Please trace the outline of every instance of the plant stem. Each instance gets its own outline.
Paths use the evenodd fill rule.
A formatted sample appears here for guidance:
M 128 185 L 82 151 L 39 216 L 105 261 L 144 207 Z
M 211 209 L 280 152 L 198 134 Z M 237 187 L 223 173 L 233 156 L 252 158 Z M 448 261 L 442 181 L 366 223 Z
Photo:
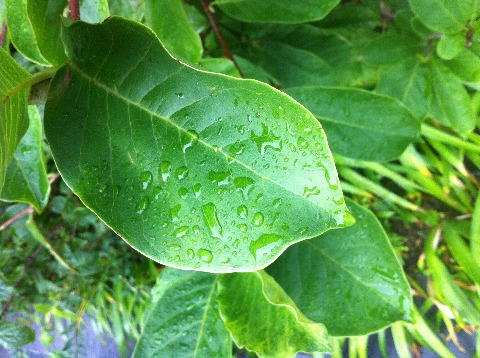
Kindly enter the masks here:
M 5 42 L 6 33 L 7 29 L 7 25 L 6 20 L 5 20 L 2 25 L 2 27 L 0 31 L 0 47 L 4 47 L 3 46 Z
M 1 225 L 0 226 L 0 231 L 4 230 L 20 218 L 27 214 L 31 213 L 34 209 L 33 205 L 29 205 L 27 208 L 21 211 L 5 222 Z M 51 185 L 58 179 L 60 175 L 59 173 L 54 173 L 49 180 L 49 184 Z
M 80 20 L 80 13 L 79 0 L 69 0 L 68 2 L 72 20 L 75 21 Z
M 477 153 L 480 153 L 480 146 L 463 140 L 454 136 L 432 127 L 422 123 L 421 132 L 425 137 L 429 138 L 448 144 L 470 151 Z
M 238 64 L 234 58 L 229 48 L 229 47 L 222 34 L 219 26 L 215 18 L 210 10 L 209 6 L 206 0 L 200 0 L 204 11 L 206 14 L 220 44 L 224 53 L 225 57 L 231 60 L 234 64 L 241 77 L 244 77 L 242 72 Z

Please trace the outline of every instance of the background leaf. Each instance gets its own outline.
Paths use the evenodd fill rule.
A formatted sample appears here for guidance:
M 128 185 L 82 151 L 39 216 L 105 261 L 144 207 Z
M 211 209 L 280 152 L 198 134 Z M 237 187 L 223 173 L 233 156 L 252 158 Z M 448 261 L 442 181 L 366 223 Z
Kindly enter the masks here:
M 29 87 L 23 85 L 32 76 L 22 68 L 0 47 L 0 192 L 4 185 L 7 168 L 10 162 L 13 157 L 18 144 L 28 128 L 27 105 Z
M 433 118 L 442 124 L 451 128 L 461 134 L 466 134 L 472 131 L 476 124 L 476 119 L 472 107 L 470 98 L 468 93 L 461 82 L 444 64 L 439 61 L 432 61 L 431 65 L 433 92 L 431 110 L 431 114 Z
M 330 347 L 326 337 L 327 333 L 323 325 L 315 323 L 305 318 L 281 287 L 267 274 L 263 270 L 258 272 L 221 275 L 219 281 L 218 301 L 221 315 L 231 333 L 234 340 L 239 347 L 245 347 L 249 350 L 256 352 L 260 357 L 291 358 L 298 352 L 312 353 L 329 351 Z M 284 336 L 288 333 L 288 339 L 277 339 Z
M 220 317 L 216 300 L 218 276 L 206 273 L 177 270 L 169 268 L 164 268 L 153 291 L 154 297 L 140 338 L 135 348 L 134 357 L 209 357 L 230 358 L 232 353 L 232 345 L 230 334 Z
M 34 330 L 27 326 L 10 323 L 0 319 L 0 346 L 12 349 L 21 347 L 35 340 L 35 334 Z
M 437 53 L 439 57 L 445 60 L 450 60 L 455 58 L 462 50 L 465 45 L 466 40 L 465 38 L 465 34 L 460 33 L 458 34 L 450 35 L 446 34 L 441 37 L 437 45 Z
M 439 32 L 450 34 L 457 33 L 465 27 L 467 22 L 474 14 L 476 1 L 472 0 L 451 1 L 449 0 L 409 0 L 409 3 L 413 11 L 423 23 L 433 30 Z
M 385 161 L 395 158 L 401 154 L 410 143 L 418 138 L 421 123 L 413 116 L 411 112 L 395 99 L 363 90 L 350 88 L 320 87 L 298 87 L 285 90 L 288 94 L 306 106 L 320 122 L 325 129 L 333 152 L 352 158 L 373 161 Z
M 333 162 L 323 132 L 315 119 L 306 109 L 283 94 L 262 83 L 196 71 L 173 60 L 150 31 L 144 26 L 119 18 L 111 18 L 98 26 L 76 22 L 63 32 L 71 64 L 59 70 L 52 82 L 45 112 L 45 131 L 58 168 L 66 182 L 83 202 L 136 249 L 159 262 L 175 267 L 220 272 L 255 270 L 268 265 L 289 245 L 327 230 L 348 223 L 348 217 Z M 131 46 L 120 45 L 127 41 Z
M 199 35 L 193 29 L 190 24 L 182 4 L 182 0 L 146 0 L 146 9 L 147 23 L 157 35 L 165 47 L 176 57 L 182 60 L 192 63 L 198 63 L 202 57 L 203 51 L 202 43 Z
M 416 59 L 408 59 L 391 68 L 381 79 L 376 87 L 375 91 L 398 99 L 407 107 L 408 107 L 417 118 L 422 119 L 426 117 L 429 111 L 429 105 L 431 101 L 432 91 L 430 75 L 428 67 L 420 61 Z
M 36 106 L 28 106 L 28 113 L 30 120 L 30 124 L 28 129 L 17 148 L 15 153 L 7 169 L 5 184 L 2 190 L 0 190 L 0 200 L 15 202 L 25 202 L 33 205 L 38 212 L 42 211 L 48 201 L 50 190 L 42 144 L 42 125 L 40 115 Z
M 364 335 L 380 329 L 398 320 L 409 320 L 411 298 L 408 285 L 401 266 L 381 225 L 370 211 L 347 199 L 348 206 L 357 221 L 353 226 L 339 230 L 335 230 L 310 240 L 298 244 L 288 249 L 267 270 L 293 300 L 300 310 L 311 320 L 325 324 L 330 335 L 339 336 Z
M 82 0 L 80 3 L 80 14 L 82 21 L 84 21 L 92 23 L 96 23 L 101 22 L 110 16 L 109 9 L 108 0 Z
M 305 0 L 301 2 L 296 2 L 289 0 L 216 0 L 211 4 L 218 6 L 223 11 L 233 18 L 243 21 L 250 22 L 277 23 L 302 23 L 314 21 L 324 18 L 341 0 Z

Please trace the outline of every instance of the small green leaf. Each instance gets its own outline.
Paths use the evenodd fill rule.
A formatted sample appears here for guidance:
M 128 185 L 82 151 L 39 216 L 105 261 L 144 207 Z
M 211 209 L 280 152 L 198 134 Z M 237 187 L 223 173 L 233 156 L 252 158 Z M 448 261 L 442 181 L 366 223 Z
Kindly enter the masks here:
M 19 348 L 35 340 L 35 333 L 33 329 L 27 326 L 10 323 L 0 319 L 0 346 L 11 349 Z
M 190 63 L 198 63 L 202 57 L 203 51 L 202 43 L 199 35 L 192 29 L 182 4 L 182 0 L 146 0 L 146 9 L 147 23 L 157 35 L 165 47 L 176 57 Z
M 236 19 L 247 22 L 276 23 L 304 23 L 319 20 L 325 17 L 333 8 L 339 4 L 340 0 L 306 0 L 299 2 L 288 0 L 216 0 L 211 4 L 217 6 L 230 16 Z
M 12 42 L 17 50 L 28 59 L 41 65 L 50 65 L 49 61 L 43 56 L 39 48 L 40 45 L 34 31 L 32 20 L 29 17 L 27 0 L 5 0 L 8 31 Z M 45 0 L 41 0 L 41 4 L 43 4 Z
M 447 126 L 454 130 L 460 134 L 466 134 L 471 132 L 474 128 L 476 124 L 476 119 L 472 107 L 469 95 L 462 83 L 441 61 L 431 61 L 431 67 L 433 91 L 431 110 L 431 114 L 433 118 L 442 124 Z
M 391 68 L 382 78 L 379 82 L 376 88 L 376 92 L 390 96 L 399 99 L 406 107 L 410 109 L 417 118 L 422 119 L 428 114 L 432 94 L 430 78 L 428 68 L 420 61 L 416 59 L 408 59 Z
M 408 285 L 401 266 L 381 225 L 371 212 L 348 199 L 348 206 L 357 221 L 354 225 L 348 228 L 333 231 L 291 247 L 269 267 L 268 271 L 287 292 L 302 312 L 311 320 L 324 323 L 330 334 L 336 336 L 364 335 L 380 329 L 398 320 L 408 320 L 412 301 Z
M 398 157 L 410 143 L 418 138 L 420 130 L 420 122 L 413 116 L 411 112 L 396 99 L 363 90 L 350 88 L 320 87 L 298 87 L 285 90 L 291 96 L 306 106 L 316 117 L 325 129 L 333 152 L 352 158 L 373 161 L 386 161 Z
M 437 45 L 437 53 L 442 59 L 447 60 L 451 60 L 458 56 L 464 47 L 466 42 L 465 35 L 461 33 L 450 35 L 444 34 L 440 39 Z
M 42 144 L 42 125 L 40 115 L 36 106 L 28 106 L 28 113 L 30 120 L 29 128 L 19 144 L 15 153 L 7 169 L 6 177 L 4 186 L 0 193 L 0 200 L 12 202 L 25 202 L 33 205 L 38 212 L 42 211 L 48 201 L 50 190 L 50 186 L 46 171 L 46 166 Z
M 310 321 L 299 311 L 293 302 L 272 277 L 262 271 L 221 275 L 219 281 L 218 301 L 221 315 L 237 346 L 246 348 L 257 353 L 261 358 L 291 358 L 298 352 L 313 353 L 330 351 L 326 330 L 323 325 Z M 287 339 L 278 339 L 283 336 Z
M 459 54 L 452 60 L 443 62 L 465 85 L 474 89 L 480 92 L 480 56 L 473 52 L 471 49 L 463 48 Z
M 63 31 L 70 62 L 58 71 L 51 84 L 45 111 L 45 131 L 57 166 L 65 181 L 86 205 L 136 249 L 155 260 L 174 267 L 219 272 L 257 270 L 271 263 L 287 246 L 349 222 L 333 161 L 323 131 L 311 113 L 289 97 L 262 83 L 194 70 L 172 59 L 151 31 L 140 24 L 113 17 L 98 26 L 77 21 Z
M 29 86 L 24 85 L 32 76 L 19 65 L 0 47 L 0 192 L 4 185 L 7 168 L 14 155 L 17 147 L 28 128 L 27 105 L 29 90 Z
M 241 77 L 235 65 L 231 60 L 224 58 L 207 58 L 200 61 L 196 67 L 201 70 L 225 74 L 230 76 L 239 78 Z
M 436 31 L 449 34 L 454 34 L 459 32 L 466 26 L 467 22 L 475 12 L 474 12 L 476 0 L 463 0 L 459 1 L 443 0 L 408 0 L 413 11 L 423 23 L 433 30 Z
M 166 267 L 162 272 L 153 291 L 153 300 L 148 312 L 141 336 L 135 348 L 133 357 L 192 357 L 210 357 L 231 358 L 232 343 L 229 332 L 220 317 L 216 300 L 218 276 L 207 273 L 177 270 Z
M 66 0 L 27 0 L 27 15 L 32 27 L 30 31 L 34 32 L 28 36 L 34 36 L 38 47 L 43 57 L 50 63 L 57 66 L 63 64 L 66 60 L 65 52 L 63 46 L 60 35 L 61 27 L 61 17 L 67 4 Z M 27 35 L 24 32 L 23 36 Z M 23 49 L 19 48 L 20 52 Z M 17 46 L 15 42 L 13 43 Z

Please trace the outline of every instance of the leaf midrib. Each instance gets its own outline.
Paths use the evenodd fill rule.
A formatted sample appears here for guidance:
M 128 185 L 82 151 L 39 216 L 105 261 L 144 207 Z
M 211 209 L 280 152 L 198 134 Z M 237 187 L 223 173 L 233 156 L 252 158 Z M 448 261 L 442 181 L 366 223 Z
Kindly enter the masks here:
M 152 117 L 157 118 L 174 127 L 185 135 L 193 138 L 193 135 L 186 129 L 180 126 L 168 117 L 162 116 L 155 112 L 141 105 L 141 103 L 136 102 L 124 96 L 88 74 L 71 62 L 67 65 L 69 66 L 83 77 L 100 89 L 115 96 L 126 103 L 139 109 Z M 321 207 L 320 204 L 304 198 L 303 194 L 296 192 L 271 178 L 263 175 L 251 167 L 236 158 L 231 156 L 219 147 L 216 148 L 200 138 L 199 137 L 197 142 L 203 145 L 212 151 L 220 153 L 226 157 L 230 163 L 235 162 L 257 176 L 264 180 L 272 183 L 280 187 L 316 207 Z M 229 90 L 231 88 L 226 88 L 221 91 Z

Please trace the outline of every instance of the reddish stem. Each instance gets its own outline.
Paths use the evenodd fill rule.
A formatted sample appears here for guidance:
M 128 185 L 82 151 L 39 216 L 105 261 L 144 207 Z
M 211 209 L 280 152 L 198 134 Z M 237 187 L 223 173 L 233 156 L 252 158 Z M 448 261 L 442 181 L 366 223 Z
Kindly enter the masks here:
M 6 21 L 4 21 L 2 27 L 0 31 L 0 47 L 4 47 L 3 46 L 5 42 L 5 39 L 6 35 L 7 25 Z
M 216 35 L 216 36 L 219 41 L 224 53 L 225 57 L 229 59 L 233 62 L 241 77 L 244 77 L 240 68 L 238 64 L 234 58 L 230 50 L 228 45 L 223 36 L 216 20 L 209 8 L 208 4 L 206 0 L 200 0 L 203 8 Z
M 80 20 L 80 13 L 79 0 L 68 0 L 69 6 L 70 11 L 72 20 L 75 21 Z

